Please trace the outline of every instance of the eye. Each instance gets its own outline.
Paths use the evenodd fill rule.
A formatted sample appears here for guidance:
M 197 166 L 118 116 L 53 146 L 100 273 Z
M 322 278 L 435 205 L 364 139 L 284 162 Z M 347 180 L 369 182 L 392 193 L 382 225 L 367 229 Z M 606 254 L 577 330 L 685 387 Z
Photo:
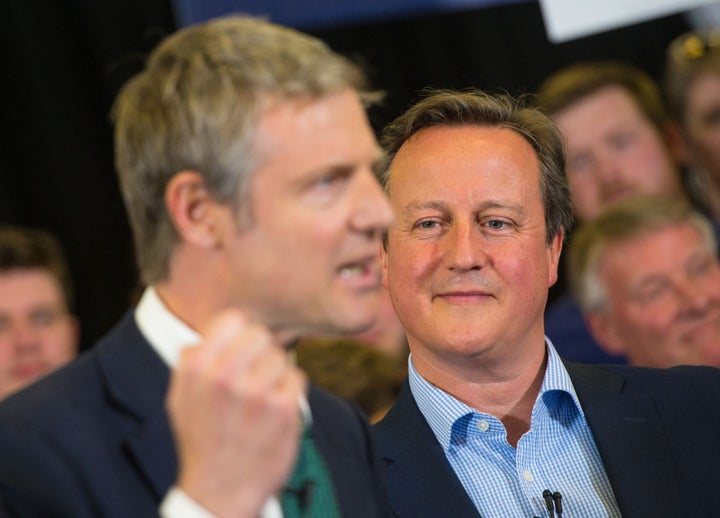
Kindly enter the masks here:
M 513 221 L 509 221 L 508 219 L 503 219 L 495 217 L 490 217 L 481 221 L 480 225 L 484 232 L 489 235 L 505 235 L 512 231 L 516 226 Z
M 314 185 L 316 188 L 323 189 L 329 189 L 341 183 L 349 178 L 350 174 L 349 172 L 335 172 L 324 175 L 317 179 Z
M 703 124 L 707 126 L 715 126 L 720 125 L 720 107 L 711 110 L 704 114 L 703 113 L 702 120 Z
M 429 219 L 423 219 L 416 222 L 412 225 L 412 230 L 418 237 L 434 237 L 442 234 L 445 227 L 443 220 L 436 218 L 431 218 Z
M 634 133 L 626 132 L 615 135 L 612 139 L 611 142 L 614 148 L 618 150 L 624 150 L 630 147 L 635 139 Z
M 507 222 L 500 220 L 495 219 L 487 222 L 485 225 L 494 230 L 500 230 L 506 227 L 508 224 Z
M 694 278 L 700 278 L 704 277 L 712 271 L 713 267 L 716 263 L 715 259 L 709 256 L 705 256 L 701 258 L 697 258 L 690 263 L 687 267 L 687 272 L 689 277 Z
M 429 220 L 425 220 L 416 224 L 416 228 L 425 229 L 430 229 L 434 228 L 438 225 L 438 221 Z
M 656 301 L 669 292 L 670 284 L 666 279 L 656 279 L 651 282 L 644 283 L 636 290 L 631 295 L 633 299 L 642 304 L 649 304 Z
M 567 165 L 567 169 L 569 173 L 580 173 L 586 171 L 590 168 L 592 164 L 592 160 L 589 154 L 585 153 L 575 155 L 569 158 Z
M 44 327 L 52 325 L 55 321 L 58 315 L 54 312 L 47 310 L 37 311 L 32 313 L 30 317 L 31 324 L 35 327 Z

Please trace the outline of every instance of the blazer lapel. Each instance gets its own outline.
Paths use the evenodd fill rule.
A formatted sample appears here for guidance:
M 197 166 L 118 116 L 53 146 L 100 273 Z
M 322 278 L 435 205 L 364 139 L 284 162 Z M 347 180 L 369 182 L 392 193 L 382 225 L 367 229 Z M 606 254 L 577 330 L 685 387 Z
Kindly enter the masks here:
M 683 512 L 680 506 L 681 499 L 668 444 L 651 394 L 629 394 L 626 376 L 602 367 L 576 364 L 567 361 L 566 366 L 594 437 L 621 512 L 624 517 L 643 516 L 681 516 Z
M 416 405 L 406 381 L 396 403 L 387 415 L 374 429 L 379 451 L 385 462 L 384 483 L 391 507 L 397 516 L 420 517 L 454 516 L 463 517 L 480 516 L 448 462 L 441 446 Z
M 136 325 L 131 311 L 126 316 L 102 343 L 98 344 L 98 360 L 106 383 L 111 404 L 134 422 L 127 426 L 123 442 L 124 453 L 146 481 L 157 498 L 161 499 L 175 481 L 177 470 L 176 452 L 165 409 L 164 400 L 169 380 L 169 369 L 142 335 Z

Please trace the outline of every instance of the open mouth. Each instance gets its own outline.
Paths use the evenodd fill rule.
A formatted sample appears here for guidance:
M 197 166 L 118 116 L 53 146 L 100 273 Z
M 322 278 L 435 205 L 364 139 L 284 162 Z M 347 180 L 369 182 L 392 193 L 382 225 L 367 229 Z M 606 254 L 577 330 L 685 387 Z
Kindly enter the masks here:
M 340 279 L 357 287 L 378 287 L 380 283 L 379 260 L 374 257 L 371 259 L 365 259 L 345 264 L 339 268 L 338 272 Z
M 367 264 L 361 263 L 357 263 L 344 266 L 340 269 L 340 277 L 344 279 L 349 279 L 365 275 L 369 273 L 369 268 Z
M 13 370 L 13 375 L 17 378 L 23 379 L 27 379 L 34 378 L 46 372 L 48 368 L 43 364 L 31 363 L 33 364 L 24 364 L 16 366 Z

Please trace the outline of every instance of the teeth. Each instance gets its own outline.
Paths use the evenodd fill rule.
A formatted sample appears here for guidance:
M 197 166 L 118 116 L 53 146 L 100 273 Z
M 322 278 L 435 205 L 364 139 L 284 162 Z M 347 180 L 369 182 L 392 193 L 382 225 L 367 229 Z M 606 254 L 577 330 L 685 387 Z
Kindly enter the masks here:
M 349 266 L 344 267 L 340 270 L 340 274 L 341 278 L 349 278 L 358 275 L 362 274 L 364 271 L 364 267 L 361 265 L 355 265 Z

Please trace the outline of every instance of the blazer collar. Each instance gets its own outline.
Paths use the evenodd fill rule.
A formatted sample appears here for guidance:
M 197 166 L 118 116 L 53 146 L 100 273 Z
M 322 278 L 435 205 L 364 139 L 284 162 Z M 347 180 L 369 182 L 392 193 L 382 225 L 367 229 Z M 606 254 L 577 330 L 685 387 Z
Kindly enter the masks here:
M 466 517 L 479 516 L 476 509 L 447 460 L 444 452 L 416 404 L 406 381 L 395 404 L 382 421 L 374 427 L 373 432 L 377 442 L 378 450 L 385 463 L 384 483 L 391 506 L 398 516 L 461 516 Z
M 657 412 L 653 395 L 630 386 L 631 382 L 625 374 L 637 371 L 621 367 L 606 367 L 565 362 L 594 437 L 621 512 L 623 516 L 682 516 L 683 510 L 679 507 L 682 501 L 670 452 L 671 446 L 666 439 L 661 421 Z
M 127 427 L 122 447 L 147 482 L 160 500 L 175 481 L 177 469 L 176 451 L 165 408 L 165 397 L 169 381 L 169 369 L 140 332 L 130 311 L 108 335 L 95 346 L 101 373 L 105 383 L 110 403 L 132 420 L 135 424 Z

